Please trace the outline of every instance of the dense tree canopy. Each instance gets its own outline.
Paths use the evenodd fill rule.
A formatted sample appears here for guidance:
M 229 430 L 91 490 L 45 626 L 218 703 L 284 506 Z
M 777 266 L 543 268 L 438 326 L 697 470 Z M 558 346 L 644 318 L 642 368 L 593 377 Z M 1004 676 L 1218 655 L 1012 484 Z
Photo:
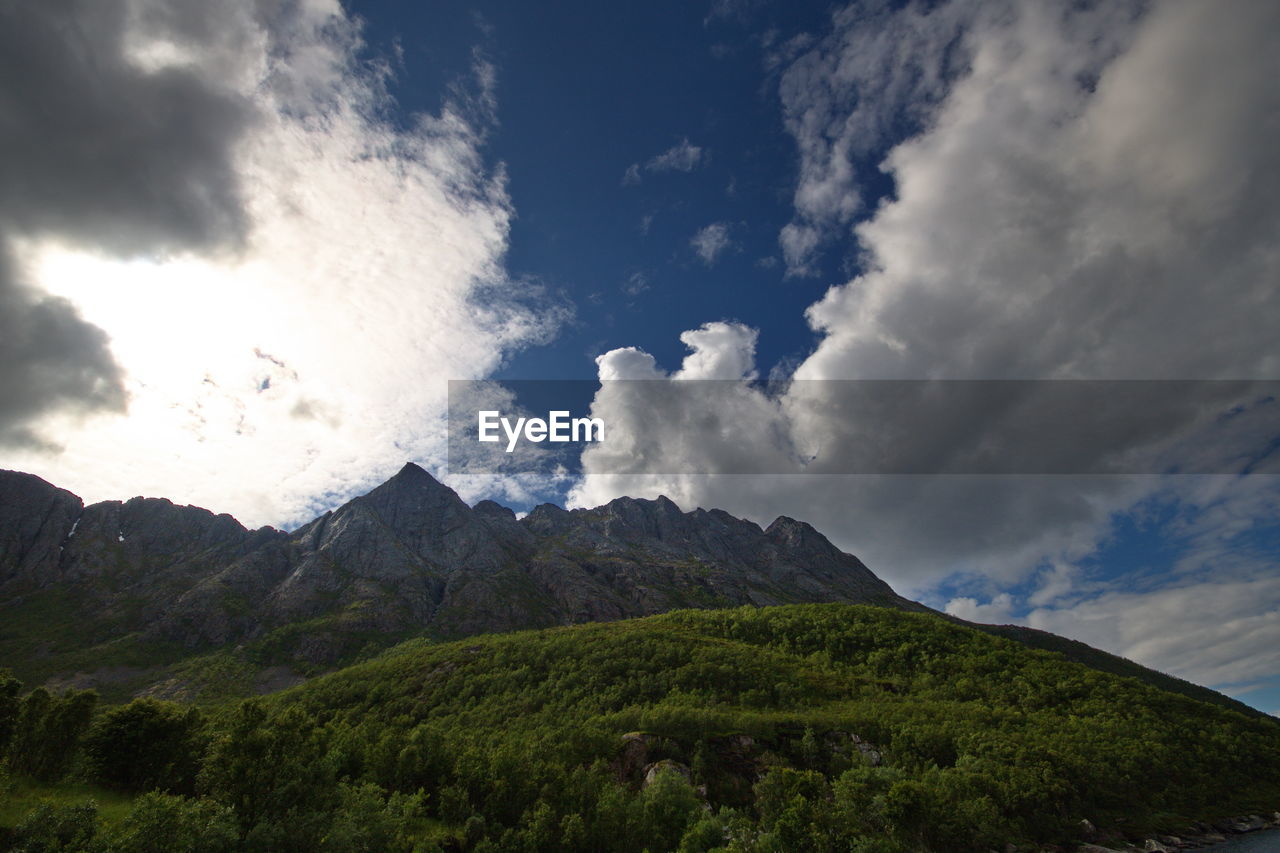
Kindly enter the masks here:
M 273 696 L 205 712 L 147 700 L 104 711 L 84 736 L 79 774 L 120 790 L 156 792 L 139 799 L 130 818 L 66 849 L 101 849 L 165 829 L 181 842 L 207 832 L 210 850 L 647 850 L 984 851 L 1009 841 L 1046 843 L 1070 839 L 1082 819 L 1128 834 L 1280 805 L 1280 722 L 1217 707 L 1093 669 L 931 616 L 858 606 L 816 605 L 673 613 L 641 620 L 484 637 L 444 644 L 412 640 L 370 661 Z M 66 771 L 67 758 L 29 759 L 43 749 L 40 731 L 72 731 L 93 704 L 80 693 L 57 698 L 38 689 L 17 703 L 9 754 L 11 773 Z M 17 830 L 18 845 L 43 826 L 86 823 L 85 815 L 49 813 Z

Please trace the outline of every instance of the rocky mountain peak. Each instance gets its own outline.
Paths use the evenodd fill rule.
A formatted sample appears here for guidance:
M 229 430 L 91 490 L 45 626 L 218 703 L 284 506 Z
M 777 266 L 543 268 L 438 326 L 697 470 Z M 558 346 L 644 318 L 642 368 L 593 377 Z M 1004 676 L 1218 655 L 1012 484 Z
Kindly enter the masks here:
M 83 504 L 80 498 L 31 474 L 0 470 L 0 587 L 14 581 L 28 586 L 45 584 L 56 576 L 57 567 L 66 538 L 82 514 Z
M 599 518 L 604 521 L 605 532 L 612 536 L 662 538 L 687 525 L 688 519 L 675 503 L 664 495 L 654 499 L 623 497 L 617 498 L 602 507 L 587 511 L 587 515 Z
M 358 500 L 380 505 L 431 498 L 438 500 L 450 496 L 460 501 L 452 490 L 442 484 L 423 468 L 409 461 L 392 477 Z
M 479 502 L 472 507 L 475 512 L 484 516 L 502 518 L 508 518 L 515 521 L 515 514 L 513 510 L 494 501 L 485 499 Z
M 399 481 L 403 482 L 434 483 L 439 485 L 438 481 L 425 469 L 411 461 L 407 461 L 401 468 L 388 482 L 395 482 Z
M 808 523 L 785 516 L 779 516 L 765 529 L 765 536 L 798 552 L 815 552 L 824 554 L 841 553 L 827 538 Z
M 155 498 L 108 501 L 83 509 L 77 497 L 25 474 L 0 479 L 0 578 L 39 557 L 34 575 L 88 590 L 96 612 L 107 612 L 121 593 L 148 621 L 128 627 L 193 649 L 254 640 L 282 627 L 306 624 L 296 655 L 317 664 L 343 654 L 343 637 L 429 632 L 449 636 L 645 615 L 680 608 L 810 601 L 868 602 L 910 607 L 854 557 L 840 552 L 807 524 L 782 517 L 765 532 L 754 523 L 718 510 L 684 512 L 666 495 L 651 499 L 620 497 L 598 508 L 568 510 L 550 503 L 538 506 L 522 519 L 493 500 L 471 506 L 419 465 L 408 463 L 384 483 L 288 534 L 267 530 L 250 533 L 229 517 Z
M 534 507 L 521 522 L 526 527 L 532 532 L 541 535 L 556 535 L 565 533 L 574 527 L 573 515 L 568 511 L 557 505 L 549 503 L 544 503 Z
M 438 536 L 446 529 L 452 527 L 454 520 L 471 516 L 471 510 L 452 489 L 442 484 L 420 466 L 411 462 L 405 464 L 396 475 L 365 495 L 357 498 L 335 511 L 335 516 L 344 516 L 363 510 L 372 511 L 379 521 L 400 535 L 412 539 Z
M 679 508 L 677 504 L 665 495 L 659 495 L 653 502 L 656 508 L 667 514 L 674 513 L 680 514 L 682 512 Z

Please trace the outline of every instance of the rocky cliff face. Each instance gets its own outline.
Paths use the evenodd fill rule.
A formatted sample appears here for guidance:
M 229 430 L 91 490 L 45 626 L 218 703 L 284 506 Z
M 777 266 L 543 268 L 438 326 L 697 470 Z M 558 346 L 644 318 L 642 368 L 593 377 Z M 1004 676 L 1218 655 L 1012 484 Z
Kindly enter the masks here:
M 571 512 L 546 503 L 518 521 L 511 510 L 487 500 L 473 508 L 417 465 L 409 464 L 385 484 L 289 534 L 267 528 L 250 532 L 229 517 L 155 498 L 83 505 L 79 498 L 28 474 L 0 472 L 0 618 L 55 589 L 67 607 L 81 609 L 86 639 L 96 643 L 129 634 L 195 651 L 257 640 L 286 627 L 284 655 L 316 664 L 332 662 L 360 642 L 423 632 L 444 637 L 646 615 L 682 607 L 836 601 L 916 608 L 807 524 L 781 517 L 766 529 L 718 510 L 682 512 L 672 501 L 619 498 L 602 507 Z
M 94 581 L 111 588 L 158 584 L 165 586 L 198 577 L 282 534 L 267 528 L 252 534 L 229 515 L 218 515 L 194 506 L 179 507 L 167 500 L 136 497 L 127 501 L 106 501 L 85 507 L 78 497 L 29 474 L 0 471 L 0 596 L 0 600 L 61 584 Z
M 199 660 L 207 663 L 206 682 L 240 674 L 231 692 L 274 689 L 297 680 L 290 668 L 314 672 L 412 635 L 447 637 L 649 615 L 677 608 L 848 601 L 923 611 L 926 607 L 900 597 L 855 557 L 842 552 L 809 524 L 781 516 L 765 529 L 717 509 L 682 512 L 672 501 L 619 498 L 595 509 L 569 511 L 546 503 L 519 520 L 511 510 L 488 500 L 471 507 L 417 465 L 409 464 L 385 484 L 290 533 L 264 528 L 251 532 L 227 515 L 151 497 L 84 505 L 80 498 L 27 473 L 0 471 L 0 667 L 12 667 L 24 681 L 99 687 L 119 698 L 143 692 L 190 697 Z M 1048 649 L 1098 669 L 1139 678 L 1161 688 L 1250 712 L 1234 700 L 1062 637 L 1013 626 L 976 626 L 1036 648 Z
M 0 477 L 0 589 L 32 588 L 52 583 L 58 579 L 62 548 L 83 510 L 82 500 L 71 493 L 57 488 L 32 475 L 15 472 L 1 472 Z

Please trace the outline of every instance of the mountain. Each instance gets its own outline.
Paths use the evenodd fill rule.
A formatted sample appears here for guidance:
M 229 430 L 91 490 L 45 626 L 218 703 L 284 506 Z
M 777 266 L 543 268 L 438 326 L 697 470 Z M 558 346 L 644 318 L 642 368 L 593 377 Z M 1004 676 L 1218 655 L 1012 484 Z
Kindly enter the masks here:
M 149 677 L 154 665 L 224 647 L 249 646 L 261 662 L 324 669 L 365 649 L 422 633 L 441 638 L 648 615 L 681 608 L 813 602 L 870 603 L 910 609 L 922 607 L 899 596 L 860 562 L 805 523 L 781 516 L 766 529 L 718 510 L 682 512 L 672 501 L 620 498 L 595 509 L 569 511 L 544 503 L 519 521 L 511 510 L 487 500 L 471 507 L 419 466 L 409 463 L 388 482 L 288 534 L 269 528 L 249 531 L 229 516 L 150 497 L 85 505 L 78 497 L 29 474 L 0 471 L 0 659 L 29 679 L 82 673 L 74 684 Z
M 691 850 L 858 849 L 900 853 L 922 850 L 1056 849 L 1080 841 L 1152 846 L 1164 832 L 1206 843 L 1224 833 L 1268 826 L 1280 793 L 1280 722 L 1228 698 L 1060 636 L 1016 626 L 972 625 L 901 597 L 860 562 L 803 522 L 782 516 L 765 528 L 718 510 L 683 512 L 671 501 L 621 498 L 591 510 L 541 505 L 523 518 L 489 500 L 472 507 L 416 465 L 407 465 L 388 482 L 291 532 L 246 529 L 232 517 L 151 497 L 91 504 L 30 474 L 0 471 L 0 700 L 0 755 L 17 798 L 30 803 L 53 794 L 70 804 L 91 783 L 135 799 L 127 821 L 87 804 L 0 813 L 0 849 L 76 825 L 118 849 L 139 849 L 149 826 L 182 826 L 203 840 L 215 823 L 229 849 L 367 849 Z M 93 693 L 21 693 L 25 686 L 94 687 L 112 707 L 92 718 Z M 152 700 L 157 697 L 217 705 L 215 713 Z M 218 701 L 253 693 L 272 695 L 239 704 Z M 157 786 L 195 799 L 141 793 Z
M 682 512 L 670 499 L 619 498 L 601 507 L 569 511 L 544 503 L 522 518 L 490 500 L 471 506 L 412 462 L 384 484 L 288 534 L 268 527 L 250 531 L 227 515 L 151 497 L 84 505 L 81 499 L 30 474 L 0 471 L 0 666 L 10 666 L 25 682 L 93 686 L 115 700 L 142 692 L 189 698 L 212 682 L 226 693 L 268 692 L 420 634 L 437 639 L 646 616 L 678 609 L 809 603 L 871 604 L 906 611 L 933 612 L 898 595 L 863 564 L 804 522 L 781 516 L 766 528 L 716 509 Z M 1240 710 L 1248 708 L 1216 693 L 1069 640 L 1012 626 L 978 626 L 1034 647 L 1050 649 L 1091 666 Z

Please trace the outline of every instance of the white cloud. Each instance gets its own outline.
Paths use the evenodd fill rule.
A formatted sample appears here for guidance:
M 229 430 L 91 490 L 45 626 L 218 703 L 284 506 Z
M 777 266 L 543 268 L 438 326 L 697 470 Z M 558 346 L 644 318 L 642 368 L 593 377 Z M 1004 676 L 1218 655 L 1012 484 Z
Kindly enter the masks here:
M 952 599 L 947 605 L 945 609 L 948 614 L 970 621 L 992 624 L 1006 624 L 1010 622 L 1013 603 L 1012 597 L 1007 593 L 1001 593 L 985 604 L 981 604 L 973 597 L 963 597 Z
M 665 493 L 683 507 L 729 505 L 700 502 L 696 479 L 680 475 L 685 471 L 737 472 L 749 464 L 767 464 L 770 458 L 778 468 L 793 464 L 788 450 L 778 447 L 778 436 L 763 425 L 779 420 L 779 406 L 742 383 L 756 378 L 754 356 L 757 332 L 739 323 L 713 322 L 681 335 L 681 340 L 690 350 L 679 369 L 669 374 L 658 367 L 651 355 L 633 347 L 615 349 L 596 358 L 601 386 L 592 404 L 591 413 L 608 424 L 608 440 L 583 452 L 583 468 L 592 475 L 580 479 L 570 491 L 567 506 L 596 506 L 621 494 L 652 496 Z M 700 438 L 707 434 L 730 437 L 712 446 Z M 745 487 L 755 487 L 751 478 L 741 478 Z
M 677 171 L 690 172 L 705 162 L 706 155 L 703 148 L 691 144 L 687 138 L 676 145 L 651 159 L 646 165 L 646 169 L 651 172 Z
M 685 358 L 680 369 L 672 378 L 688 380 L 754 380 L 757 374 L 754 365 L 754 356 L 758 335 L 755 330 L 738 323 L 714 322 L 704 324 L 700 329 L 681 333 L 680 339 L 692 352 Z
M 1061 603 L 1067 598 L 1079 595 L 1082 576 L 1080 568 L 1072 564 L 1059 561 L 1043 569 L 1038 578 L 1038 588 L 1028 599 L 1030 604 L 1037 607 L 1055 603 Z
M 1280 295 L 1269 283 L 1280 277 L 1280 257 L 1270 236 L 1280 224 L 1280 170 L 1272 141 L 1257 131 L 1259 116 L 1275 115 L 1280 99 L 1272 81 L 1280 66 L 1262 35 L 1276 24 L 1280 6 L 1243 2 L 1226 22 L 1201 4 L 1172 2 L 1153 6 L 1124 53 L 1108 63 L 1110 22 L 1097 11 L 1077 18 L 1044 4 L 1026 4 L 1014 19 L 968 32 L 972 65 L 935 111 L 928 131 L 894 149 L 885 161 L 897 181 L 897 198 L 856 229 L 868 270 L 809 309 L 809 320 L 824 340 L 799 375 L 882 378 L 904 376 L 1173 378 L 1276 375 L 1278 357 L 1269 342 Z
M 788 275 L 806 275 L 812 272 L 810 264 L 820 241 L 820 233 L 818 228 L 808 225 L 790 223 L 781 230 L 779 237 L 779 244 L 782 250 Z
M 1280 583 L 1270 563 L 1261 559 L 1248 568 L 1223 566 L 1209 579 L 1191 583 L 1174 580 L 1170 585 L 1145 590 L 1112 588 L 1071 595 L 1071 601 L 1037 607 L 1063 588 L 1042 595 L 1044 588 L 1023 601 L 1004 591 L 983 602 L 971 596 L 954 597 L 946 604 L 946 612 L 966 620 L 995 624 L 1017 623 L 1071 637 L 1142 664 L 1205 685 L 1223 687 L 1276 678 L 1280 669 Z
M 953 4 L 859 17 L 860 6 L 836 15 L 833 33 L 795 61 L 783 75 L 783 109 L 802 156 L 795 217 L 782 236 L 789 271 L 803 273 L 824 241 L 851 233 L 862 261 L 859 276 L 828 291 L 807 313 L 818 345 L 793 375 L 812 380 L 957 378 L 986 379 L 1273 377 L 1280 372 L 1273 331 L 1280 323 L 1280 249 L 1280 147 L 1275 146 L 1280 58 L 1267 41 L 1280 25 L 1280 6 L 1262 0 L 1235 5 L 1230 17 L 1196 2 L 1081 7 L 1065 3 Z M 1161 492 L 1200 506 L 1202 481 L 1143 477 L 713 476 L 733 461 L 707 458 L 724 433 L 699 432 L 693 420 L 648 418 L 637 454 L 652 453 L 658 462 L 583 457 L 587 472 L 573 499 L 586 505 L 621 494 L 670 496 L 683 506 L 717 506 L 764 523 L 781 513 L 807 519 L 907 593 L 925 594 L 947 578 L 987 579 L 991 594 L 957 596 L 952 606 L 973 614 L 1032 607 L 1042 625 L 1216 684 L 1276 669 L 1257 642 L 1235 645 L 1218 625 L 1239 612 L 1242 626 L 1271 641 L 1270 583 L 1245 571 L 1223 574 L 1232 552 L 1189 548 L 1175 588 L 1138 590 L 1136 577 L 1109 587 L 1073 571 L 1111 535 L 1113 518 Z M 858 425 L 855 412 L 840 422 L 812 417 L 815 383 L 774 398 L 746 395 L 716 427 L 732 422 L 754 462 L 776 458 L 780 471 Z M 1220 521 L 1201 535 L 1268 517 L 1250 495 L 1273 488 L 1270 478 L 1220 478 Z M 864 210 L 857 176 L 866 159 L 905 127 L 912 133 L 883 159 L 897 192 L 876 211 Z M 971 439 L 923 424 L 918 435 L 889 436 L 894 441 L 933 442 L 945 454 Z M 1034 577 L 1042 571 L 1034 602 L 1020 602 L 1001 589 Z M 1213 576 L 1225 578 L 1227 597 L 1221 605 L 1195 602 L 1211 595 Z M 1195 655 L 1178 634 L 1201 637 L 1209 651 Z M 610 411 L 625 426 L 629 413 L 619 406 Z M 869 440 L 879 441 L 874 423 L 863 423 Z M 646 355 L 649 376 L 664 375 Z
M 637 271 L 630 274 L 621 286 L 622 292 L 628 296 L 634 297 L 649 289 L 650 285 L 648 278 L 643 271 Z
M 729 227 L 726 223 L 721 222 L 708 225 L 698 231 L 690 241 L 700 259 L 709 266 L 713 265 L 724 252 L 733 245 L 729 232 Z
M 954 615 L 983 622 L 1014 622 L 1076 638 L 1143 664 L 1205 685 L 1225 687 L 1275 679 L 1280 671 L 1280 579 L 1275 572 L 1275 557 L 1264 544 L 1251 540 L 1251 533 L 1280 515 L 1280 497 L 1269 477 L 1198 476 L 1173 478 L 1132 513 L 1138 525 L 1149 525 L 1161 517 L 1160 536 L 1166 547 L 1176 548 L 1181 553 L 1172 572 L 1091 579 L 1077 566 L 1056 566 L 1038 576 L 1038 587 L 1022 600 L 1003 592 L 984 604 L 969 596 L 951 600 L 946 610 Z M 1231 689 L 1232 694 L 1244 694 L 1248 689 Z
M 681 142 L 648 160 L 644 164 L 634 163 L 628 166 L 621 181 L 624 186 L 638 185 L 642 179 L 642 170 L 651 174 L 676 171 L 688 173 L 706 163 L 710 155 L 703 147 L 692 145 L 686 137 Z
M 1023 620 L 1030 626 L 1070 636 L 1141 663 L 1202 684 L 1225 685 L 1276 677 L 1280 662 L 1280 578 L 1269 572 L 1250 578 L 1216 577 L 1211 581 L 1144 593 L 1118 592 L 1086 599 L 1068 609 L 1035 609 Z
M 930 106 L 924 132 L 894 149 L 887 160 L 898 183 L 897 197 L 857 229 L 869 268 L 853 282 L 833 288 L 808 312 L 820 343 L 794 375 L 804 379 L 1270 376 L 1277 358 L 1270 342 L 1280 311 L 1280 256 L 1270 238 L 1280 224 L 1278 150 L 1257 132 L 1257 116 L 1277 114 L 1276 60 L 1261 35 L 1280 11 L 1268 3 L 1241 4 L 1240 14 L 1210 27 L 1204 5 L 1168 2 L 1133 26 L 1128 9 L 1019 5 L 1015 13 L 974 16 L 970 6 L 940 8 L 925 20 L 909 9 L 889 30 L 910 29 L 906 45 L 934 44 L 965 21 L 961 45 L 917 55 L 858 53 L 884 21 L 874 20 L 863 34 L 851 13 L 836 18 L 840 36 L 796 64 L 808 72 L 809 89 L 828 92 L 828 114 L 875 128 L 879 112 L 857 85 L 878 67 L 888 68 L 882 87 Z M 1034 570 L 1045 557 L 1070 563 L 1107 532 L 1112 514 L 1146 494 L 1152 483 L 1141 479 L 949 478 L 939 482 L 884 478 L 808 482 L 794 490 L 770 483 L 753 499 L 750 485 L 703 486 L 699 504 L 728 499 L 754 515 L 811 508 L 811 520 L 830 519 L 835 537 L 886 559 L 878 567 L 918 585 L 954 569 L 1010 577 Z M 787 415 L 787 436 L 800 447 L 816 447 L 841 424 Z M 955 49 L 971 59 L 957 70 L 913 69 L 916 64 L 948 64 Z M 911 523 L 890 516 L 916 507 Z
M 101 252 L 74 251 L 52 237 L 26 242 L 21 253 L 31 280 L 69 300 L 111 336 L 112 351 L 126 372 L 130 411 L 123 417 L 102 416 L 85 423 L 51 419 L 42 426 L 68 450 L 59 455 L 12 453 L 4 464 L 39 474 L 92 500 L 150 493 L 231 512 L 248 524 L 297 522 L 388 475 L 409 458 L 438 470 L 443 460 L 445 379 L 484 376 L 518 347 L 552 334 L 564 311 L 542 305 L 536 288 L 508 280 L 502 265 L 512 213 L 502 168 L 486 168 L 480 148 L 493 106 L 493 68 L 478 59 L 473 80 L 457 88 L 439 115 L 423 116 L 403 131 L 384 123 L 384 71 L 361 60 L 358 26 L 333 2 L 304 2 L 268 25 L 233 4 L 206 7 L 216 30 L 235 30 L 237 38 L 146 49 L 147 30 L 129 32 L 150 63 L 181 62 L 223 81 L 257 116 L 235 149 L 233 164 L 250 227 L 242 250 L 220 254 L 180 254 L 124 260 Z
M 788 64 L 778 83 L 785 124 L 800 150 L 800 173 L 794 196 L 795 219 L 779 233 L 789 275 L 810 275 L 819 243 L 839 236 L 865 207 L 857 171 L 876 168 L 870 156 L 926 121 L 930 110 L 947 92 L 948 83 L 964 65 L 965 44 L 957 38 L 965 28 L 1005 12 L 1005 4 L 954 2 L 927 8 L 916 4 L 895 12 L 858 3 L 834 13 L 832 32 L 816 44 L 807 34 L 792 39 L 769 61 Z

